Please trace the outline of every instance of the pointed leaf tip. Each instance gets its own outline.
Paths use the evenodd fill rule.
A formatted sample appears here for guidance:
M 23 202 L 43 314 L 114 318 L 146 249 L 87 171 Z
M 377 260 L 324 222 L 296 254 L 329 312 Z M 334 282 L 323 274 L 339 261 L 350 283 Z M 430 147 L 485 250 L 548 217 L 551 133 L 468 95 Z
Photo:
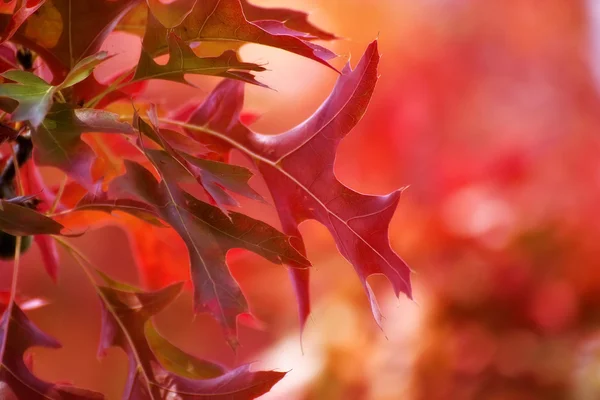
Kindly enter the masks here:
M 410 269 L 391 247 L 388 235 L 390 221 L 398 204 L 401 190 L 383 196 L 362 194 L 343 185 L 335 176 L 333 169 L 338 145 L 364 115 L 377 82 L 377 71 L 379 62 L 378 43 L 375 39 L 367 48 L 354 69 L 347 65 L 328 98 L 311 118 L 289 131 L 278 135 L 263 135 L 252 131 L 239 121 L 242 95 L 232 95 L 236 86 L 219 85 L 199 108 L 189 117 L 188 124 L 200 127 L 197 131 L 188 129 L 190 135 L 206 143 L 206 136 L 215 143 L 214 148 L 226 155 L 232 147 L 253 157 L 271 193 L 285 233 L 294 238 L 295 247 L 305 254 L 298 225 L 306 219 L 315 219 L 328 228 L 343 256 L 352 263 L 370 299 L 374 300 L 365 281 L 371 274 L 384 274 L 391 282 L 397 296 L 401 291 L 411 298 Z M 292 270 L 292 277 L 299 302 L 300 319 L 303 326 L 310 310 L 308 270 Z M 218 132 L 219 137 L 227 137 L 226 141 L 213 136 L 199 134 L 204 130 Z M 379 319 L 376 306 L 373 315 Z

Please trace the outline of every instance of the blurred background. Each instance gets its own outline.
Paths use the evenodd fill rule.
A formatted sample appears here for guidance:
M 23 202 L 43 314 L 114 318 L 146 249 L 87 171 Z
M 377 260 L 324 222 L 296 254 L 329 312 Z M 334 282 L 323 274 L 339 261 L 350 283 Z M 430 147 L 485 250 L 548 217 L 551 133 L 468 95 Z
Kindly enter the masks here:
M 600 399 L 600 96 L 600 3 L 596 0 L 296 0 L 254 0 L 255 5 L 294 7 L 311 13 L 310 21 L 344 39 L 325 44 L 342 56 L 333 64 L 356 63 L 369 42 L 379 36 L 382 57 L 379 83 L 366 116 L 341 145 L 335 169 L 340 181 L 360 192 L 382 194 L 409 184 L 391 225 L 391 246 L 414 268 L 415 302 L 395 298 L 388 282 L 382 277 L 371 277 L 386 320 L 381 331 L 373 320 L 366 296 L 351 266 L 338 253 L 328 231 L 313 221 L 302 225 L 309 257 L 313 263 L 312 286 L 313 313 L 300 342 L 295 300 L 286 270 L 245 252 L 231 257 L 231 269 L 247 297 L 257 321 L 240 324 L 241 347 L 236 355 L 227 346 L 217 324 L 204 314 L 193 317 L 189 290 L 156 319 L 159 330 L 171 341 L 192 354 L 232 366 L 256 361 L 255 367 L 291 371 L 264 399 L 396 399 L 459 400 Z M 64 343 L 62 350 L 34 349 L 34 372 L 46 379 L 69 382 L 103 391 L 111 399 L 118 399 L 126 378 L 126 356 L 116 348 L 100 361 L 96 356 L 100 327 L 100 309 L 96 295 L 74 263 L 64 253 L 59 284 L 51 285 L 35 248 L 25 256 L 21 284 L 23 295 L 44 297 L 50 304 L 28 313 L 42 329 Z M 248 44 L 241 49 L 244 60 L 266 62 L 269 70 L 259 77 L 277 91 L 253 87 L 245 89 L 247 109 L 259 116 L 252 128 L 263 133 L 280 133 L 311 115 L 332 89 L 337 75 L 316 63 L 273 49 Z M 137 271 L 126 231 L 109 224 L 74 240 L 103 270 L 128 283 L 153 286 Z M 139 99 L 173 107 L 205 97 L 217 81 L 193 78 L 200 90 L 173 83 L 152 83 Z M 100 78 L 135 62 L 139 54 L 139 38 L 116 32 L 103 47 L 118 56 L 96 71 Z M 186 278 L 186 260 L 175 260 L 182 244 L 165 242 L 166 259 L 173 257 L 174 277 Z M 277 226 L 274 207 L 243 202 L 251 214 Z M 253 186 L 266 193 L 260 178 L 254 178 Z M 243 157 L 233 157 L 235 161 L 248 166 Z

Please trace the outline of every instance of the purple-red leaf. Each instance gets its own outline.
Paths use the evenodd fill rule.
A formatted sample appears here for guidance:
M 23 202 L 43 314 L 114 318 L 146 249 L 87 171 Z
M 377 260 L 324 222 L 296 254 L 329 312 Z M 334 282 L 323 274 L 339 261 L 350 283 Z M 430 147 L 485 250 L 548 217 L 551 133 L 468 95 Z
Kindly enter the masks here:
M 139 164 L 125 160 L 127 173 L 113 181 L 110 192 L 131 195 L 155 207 L 162 219 L 170 224 L 186 244 L 189 252 L 192 280 L 194 284 L 194 300 L 196 310 L 210 312 L 224 327 L 230 340 L 235 341 L 236 319 L 238 314 L 248 312 L 247 303 L 235 280 L 231 277 L 226 264 L 226 253 L 232 248 L 244 248 L 254 252 L 277 264 L 292 264 L 305 268 L 311 264 L 292 247 L 287 236 L 282 234 L 269 225 L 239 213 L 232 212 L 226 215 L 218 208 L 197 199 L 183 190 L 165 174 L 162 164 L 149 155 L 162 178 L 161 182 L 157 182 L 153 175 Z
M 160 227 L 166 226 L 159 220 L 159 215 L 154 207 L 138 200 L 125 198 L 119 199 L 112 199 L 108 197 L 107 193 L 101 192 L 88 192 L 77 204 L 74 208 L 67 212 L 72 213 L 90 211 L 99 211 L 111 214 L 112 212 L 117 211 L 124 212 L 134 216 L 144 221 Z
M 134 116 L 134 125 L 140 132 L 160 145 L 165 151 L 146 149 L 147 156 L 156 163 L 160 164 L 163 172 L 168 180 L 180 182 L 198 182 L 206 192 L 210 198 L 223 212 L 227 213 L 225 206 L 238 206 L 238 202 L 223 189 L 226 189 L 252 199 L 263 201 L 262 197 L 249 186 L 248 182 L 253 174 L 246 168 L 226 163 L 198 158 L 189 154 L 189 150 L 179 150 L 170 144 L 170 141 L 163 137 L 163 133 L 155 126 L 158 124 L 155 109 L 150 109 L 149 115 L 155 127 L 144 122 L 136 112 Z
M 94 183 L 91 172 L 91 167 L 95 159 L 95 155 L 91 148 L 81 140 L 81 134 L 87 132 L 124 133 L 132 133 L 133 129 L 130 125 L 119 121 L 117 115 L 106 111 L 91 109 L 76 109 L 64 104 L 56 104 L 47 115 L 42 124 L 33 132 L 32 137 L 35 147 L 35 160 L 37 164 L 57 167 L 67 173 L 82 186 L 89 187 Z
M 168 342 L 155 330 L 150 319 L 174 300 L 182 288 L 181 282 L 154 292 L 142 292 L 133 287 L 119 283 L 101 273 L 107 285 L 98 288 L 103 303 L 101 340 L 98 352 L 103 355 L 110 346 L 120 347 L 127 353 L 129 360 L 129 373 L 123 399 L 132 400 L 163 399 L 172 397 L 184 400 L 201 398 L 230 400 L 235 399 L 244 400 L 253 398 L 268 392 L 285 374 L 272 371 L 251 372 L 247 365 L 228 371 L 211 362 L 194 358 Z M 181 370 L 184 365 L 188 367 L 185 372 Z
M 247 20 L 239 0 L 203 0 L 196 3 L 192 10 L 182 23 L 173 29 L 173 32 L 185 42 L 220 41 L 249 42 L 282 49 L 311 59 L 332 68 L 327 61 L 337 57 L 334 53 L 322 47 L 304 40 L 296 35 L 282 35 L 278 33 L 274 34 Z M 167 30 L 149 13 L 147 27 L 143 43 L 144 48 L 149 54 L 156 55 L 166 52 L 168 46 L 167 41 Z
M 273 32 L 276 28 L 280 29 L 272 22 L 280 22 L 283 26 L 298 32 L 302 32 L 309 36 L 323 40 L 333 40 L 338 38 L 336 36 L 317 27 L 308 21 L 308 14 L 300 11 L 283 8 L 267 8 L 254 5 L 247 0 L 240 0 L 246 18 L 253 23 L 260 26 L 264 29 Z
M 12 203 L 6 200 L 0 199 L 0 230 L 15 236 L 25 236 L 43 234 L 51 234 L 60 235 L 63 225 L 44 215 L 28 207 Z
M 177 0 L 168 4 L 163 3 L 159 0 L 147 0 L 148 6 L 153 15 L 164 27 L 169 29 L 178 26 L 190 13 L 198 0 Z
M 328 228 L 343 256 L 352 263 L 369 297 L 375 317 L 380 323 L 380 314 L 366 277 L 373 274 L 383 274 L 391 281 L 396 295 L 403 292 L 411 298 L 410 269 L 389 245 L 388 227 L 399 200 L 402 189 L 384 196 L 361 194 L 343 185 L 334 175 L 334 161 L 339 143 L 359 121 L 365 112 L 377 80 L 378 53 L 377 42 L 372 42 L 355 69 L 346 66 L 330 96 L 311 118 L 287 132 L 279 135 L 263 135 L 251 131 L 239 121 L 243 98 L 243 86 L 235 81 L 223 81 L 189 119 L 188 132 L 199 140 L 216 142 L 221 149 L 236 148 L 254 159 L 273 197 L 285 233 L 294 237 L 294 246 L 304 253 L 304 246 L 297 225 L 307 219 L 315 219 Z M 292 273 L 300 304 L 301 322 L 305 321 L 309 311 L 308 270 L 293 269 Z M 191 123 L 197 129 L 189 129 Z
M 92 400 L 104 398 L 101 394 L 78 388 L 50 383 L 37 378 L 29 369 L 24 360 L 25 352 L 32 347 L 37 346 L 52 348 L 59 348 L 60 344 L 55 340 L 42 332 L 33 324 L 16 304 L 11 303 L 3 315 L 0 325 L 0 398 L 4 400 Z
M 118 1 L 98 0 L 87 0 L 83 1 L 69 0 L 45 1 L 35 14 L 29 16 L 13 36 L 12 40 L 33 50 L 42 56 L 51 69 L 54 75 L 54 82 L 61 82 L 67 74 L 79 61 L 97 52 L 107 36 L 112 30 L 120 18 L 142 0 L 122 0 Z M 12 16 L 4 16 L 0 21 L 0 29 L 7 30 Z

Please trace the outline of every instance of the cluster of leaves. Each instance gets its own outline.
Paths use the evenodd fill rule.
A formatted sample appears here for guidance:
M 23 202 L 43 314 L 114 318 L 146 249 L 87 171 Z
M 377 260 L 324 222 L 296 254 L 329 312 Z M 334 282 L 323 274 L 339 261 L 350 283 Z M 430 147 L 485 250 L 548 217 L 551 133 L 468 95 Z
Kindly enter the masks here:
M 235 347 L 237 316 L 248 311 L 247 301 L 227 268 L 226 253 L 233 248 L 247 249 L 289 269 L 297 294 L 302 325 L 309 314 L 309 263 L 298 227 L 303 220 L 316 219 L 329 229 L 342 255 L 353 265 L 368 295 L 377 321 L 381 317 L 367 279 L 371 274 L 383 274 L 392 282 L 395 292 L 411 296 L 408 267 L 390 247 L 387 229 L 400 197 L 401 189 L 385 196 L 363 195 L 339 183 L 332 170 L 337 147 L 365 112 L 376 83 L 379 57 L 376 41 L 370 44 L 355 68 L 344 67 L 330 96 L 313 116 L 290 131 L 273 136 L 254 132 L 241 121 L 244 84 L 261 85 L 254 74 L 265 69 L 260 65 L 241 61 L 237 52 L 240 44 L 251 42 L 286 50 L 315 61 L 337 72 L 328 62 L 335 54 L 314 42 L 336 37 L 310 24 L 305 13 L 281 8 L 261 8 L 242 0 L 180 0 L 167 5 L 158 0 L 29 0 L 15 0 L 2 6 L 8 10 L 0 19 L 2 34 L 0 65 L 4 82 L 0 86 L 0 107 L 4 112 L 1 142 L 12 142 L 17 135 L 30 135 L 34 146 L 34 160 L 24 165 L 19 176 L 20 195 L 37 196 L 41 204 L 34 210 L 24 198 L 0 199 L 0 230 L 18 237 L 35 235 L 49 273 L 56 280 L 58 265 L 57 243 L 63 245 L 87 273 L 104 307 L 100 354 L 113 345 L 122 348 L 129 357 L 129 375 L 123 399 L 193 398 L 252 398 L 268 391 L 285 374 L 274 372 L 252 372 L 247 365 L 229 371 L 216 364 L 191 357 L 165 340 L 154 328 L 151 318 L 174 299 L 183 287 L 179 282 L 150 293 L 115 281 L 97 269 L 63 237 L 74 232 L 63 221 L 99 221 L 89 214 L 121 212 L 180 236 L 188 250 L 195 311 L 209 313 L 221 324 L 230 343 Z M 20 251 L 17 244 L 13 285 L 0 326 L 0 392 L 2 398 L 98 398 L 99 394 L 41 381 L 32 374 L 22 357 L 29 346 L 59 346 L 31 323 L 15 299 Z M 134 108 L 129 116 L 114 114 L 103 109 L 115 101 L 135 99 L 149 80 L 158 79 L 188 84 L 187 74 L 211 75 L 225 78 L 204 101 L 175 111 L 148 106 L 145 120 Z M 94 68 L 109 57 L 99 47 L 115 29 L 142 36 L 142 52 L 135 68 L 118 76 L 108 84 L 98 82 L 93 74 Z M 229 153 L 234 148 L 251 159 L 267 185 L 281 222 L 282 231 L 230 208 L 239 205 L 232 194 L 265 201 L 248 183 L 252 173 L 249 169 L 229 163 Z M 37 166 L 55 167 L 65 172 L 67 179 L 55 194 L 41 180 Z M 215 41 L 229 43 L 231 48 L 214 57 L 197 56 L 192 44 Z M 17 62 L 15 46 L 23 46 L 39 55 L 32 71 L 24 70 Z M 96 147 L 81 139 L 84 133 L 93 135 Z M 154 58 L 168 53 L 168 63 L 159 65 Z M 119 146 L 110 147 L 109 137 L 122 139 Z

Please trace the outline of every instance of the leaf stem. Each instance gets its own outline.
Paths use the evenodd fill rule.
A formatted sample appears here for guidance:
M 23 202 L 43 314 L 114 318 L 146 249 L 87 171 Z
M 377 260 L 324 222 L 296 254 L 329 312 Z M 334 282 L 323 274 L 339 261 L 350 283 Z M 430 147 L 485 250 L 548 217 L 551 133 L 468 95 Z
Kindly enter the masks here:
M 120 318 L 117 312 L 108 299 L 105 294 L 98 285 L 91 270 L 99 271 L 87 257 L 78 249 L 70 243 L 58 236 L 52 235 L 52 238 L 65 248 L 81 268 L 103 302 L 106 308 L 113 316 L 118 325 L 122 331 L 129 344 L 133 350 L 132 353 L 133 354 L 138 366 L 137 371 L 144 376 L 148 392 L 151 400 L 155 399 L 152 388 L 153 383 L 144 368 L 139 355 L 136 350 L 135 344 L 129 333 Z
M 272 167 L 280 172 L 289 179 L 306 193 L 313 198 L 315 202 L 328 212 L 332 216 L 342 223 L 380 258 L 390 265 L 386 258 L 378 251 L 363 237 L 351 227 L 347 221 L 329 209 L 325 203 L 312 192 L 294 176 L 281 167 L 279 162 L 282 158 L 275 161 L 260 155 L 242 144 L 219 132 L 213 130 L 205 126 L 201 126 L 167 118 L 158 118 L 159 122 L 175 125 L 187 129 L 204 133 L 210 136 L 220 139 L 254 159 Z M 408 286 L 408 284 L 404 278 L 400 276 L 403 282 Z
M 68 180 L 68 176 L 65 174 L 58 191 L 56 195 L 52 205 L 49 211 L 48 210 L 48 214 L 53 214 L 57 208 L 64 193 Z
M 11 285 L 11 290 L 9 302 L 7 310 L 8 311 L 11 309 L 15 302 L 17 287 L 18 278 L 20 263 L 21 246 L 22 242 L 22 236 L 16 236 L 15 247 L 14 259 L 13 274 Z
M 12 310 L 16 302 L 16 293 L 18 280 L 18 276 L 20 263 L 20 258 L 22 238 L 21 236 L 16 236 L 13 269 L 13 274 L 11 282 L 11 288 L 9 300 L 8 304 L 4 312 L 7 319 L 7 325 L 2 332 L 4 337 L 0 340 L 2 344 L 0 350 L 0 366 L 5 367 L 3 362 L 4 354 L 8 337 L 8 331 L 9 333 L 8 324 L 12 316 Z
M 17 185 L 18 195 L 23 197 L 24 193 L 24 187 L 22 177 L 20 173 L 20 167 L 18 161 L 17 155 L 13 146 L 10 146 L 12 161 L 13 159 L 13 164 L 15 169 L 15 173 Z
M 55 92 L 55 93 L 60 103 L 66 103 L 66 100 L 64 96 L 60 90 L 58 91 Z
M 274 167 L 280 169 L 277 165 L 277 163 L 260 155 L 243 145 L 239 143 L 228 137 L 228 136 L 213 130 L 207 127 L 191 124 L 184 122 L 167 118 L 159 118 L 157 119 L 161 122 L 174 125 L 179 126 L 183 128 L 191 130 L 205 133 L 211 136 L 215 137 L 224 141 L 248 155 L 253 158 L 264 163 Z
M 134 68 L 132 68 L 121 75 L 113 82 L 103 91 L 97 95 L 87 102 L 84 106 L 86 108 L 94 108 L 105 96 L 114 91 L 118 90 L 131 84 L 135 82 L 134 80 L 123 83 L 124 80 L 130 75 Z

